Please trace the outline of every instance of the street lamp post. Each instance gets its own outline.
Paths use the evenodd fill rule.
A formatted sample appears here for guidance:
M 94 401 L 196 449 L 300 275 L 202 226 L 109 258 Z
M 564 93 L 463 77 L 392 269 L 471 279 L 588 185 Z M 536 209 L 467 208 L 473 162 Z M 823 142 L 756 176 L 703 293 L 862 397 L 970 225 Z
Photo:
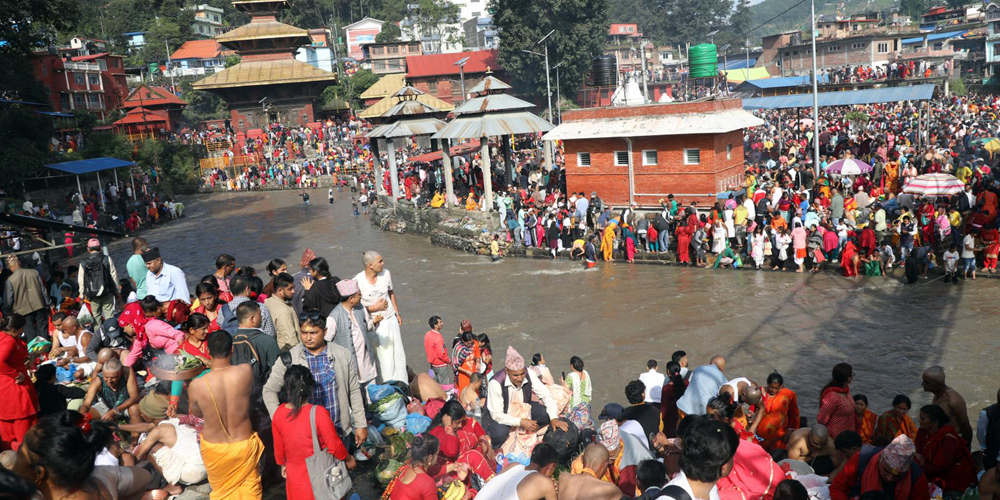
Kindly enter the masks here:
M 561 105 L 560 82 L 560 75 L 559 68 L 564 64 L 564 60 L 554 66 L 555 72 L 556 70 L 557 82 L 556 90 L 557 96 L 556 104 L 557 108 L 557 118 L 559 123 L 561 123 Z
M 460 74 L 462 93 L 462 101 L 464 102 L 467 98 L 465 83 L 464 78 L 464 66 L 471 57 L 465 57 L 452 64 L 454 66 L 458 66 L 460 70 Z
M 547 95 L 548 107 L 548 122 L 553 123 L 553 113 L 551 97 L 550 70 L 548 56 L 548 51 L 547 44 L 544 45 L 544 55 L 530 50 L 524 49 L 521 51 L 543 57 L 545 58 L 546 78 Z M 552 156 L 551 141 L 545 141 L 544 146 L 544 151 L 546 170 L 552 170 Z M 553 34 L 555 30 L 553 29 L 536 43 L 536 46 L 545 42 L 547 38 Z

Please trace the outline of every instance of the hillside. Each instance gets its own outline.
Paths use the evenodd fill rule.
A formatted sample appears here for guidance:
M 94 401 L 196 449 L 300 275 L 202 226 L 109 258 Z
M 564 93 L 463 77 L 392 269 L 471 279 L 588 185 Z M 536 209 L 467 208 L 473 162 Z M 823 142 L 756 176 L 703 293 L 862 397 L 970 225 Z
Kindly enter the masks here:
M 808 30 L 810 11 L 810 2 L 806 1 L 783 14 L 785 10 L 802 0 L 764 0 L 750 7 L 754 27 L 766 23 L 752 34 L 758 39 L 771 34 L 794 29 Z M 848 16 L 852 14 L 867 12 L 883 12 L 893 8 L 895 4 L 894 0 L 852 0 L 848 1 L 828 0 L 816 0 L 816 7 L 817 15 L 835 15 Z

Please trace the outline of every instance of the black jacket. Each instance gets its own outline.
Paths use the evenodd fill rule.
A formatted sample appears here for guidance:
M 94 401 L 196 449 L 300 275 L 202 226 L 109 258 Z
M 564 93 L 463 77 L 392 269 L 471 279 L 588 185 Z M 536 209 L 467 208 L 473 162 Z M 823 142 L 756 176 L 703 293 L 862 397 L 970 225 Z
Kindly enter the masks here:
M 304 293 L 303 297 L 302 306 L 303 311 L 312 312 L 316 311 L 320 313 L 325 317 L 329 315 L 333 308 L 340 303 L 340 295 L 336 287 L 336 283 L 341 280 L 336 276 L 325 279 L 314 281 L 312 287 Z

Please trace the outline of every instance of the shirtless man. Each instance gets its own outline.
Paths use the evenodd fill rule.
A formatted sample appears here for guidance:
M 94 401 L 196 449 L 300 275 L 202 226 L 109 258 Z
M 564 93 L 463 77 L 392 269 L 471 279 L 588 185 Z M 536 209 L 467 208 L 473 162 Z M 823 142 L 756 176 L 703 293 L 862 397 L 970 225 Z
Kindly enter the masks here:
M 231 365 L 233 337 L 223 329 L 210 334 L 207 340 L 209 353 L 211 357 L 208 373 L 192 381 L 188 389 L 191 413 L 205 419 L 200 448 L 214 498 L 260 498 L 262 494 L 261 480 L 258 470 L 258 462 L 263 452 L 263 444 L 252 428 L 249 414 L 253 381 L 252 369 L 249 364 Z
M 65 367 L 71 363 L 76 364 L 77 369 L 74 373 L 74 378 L 80 380 L 90 377 L 94 373 L 95 363 L 86 356 L 86 347 L 91 341 L 93 333 L 79 325 L 77 318 L 73 316 L 66 316 L 61 322 L 59 329 L 63 335 L 55 334 L 53 340 L 60 339 L 60 346 L 52 348 L 52 359 L 59 358 L 56 362 L 58 366 Z M 62 338 L 73 340 L 73 345 L 67 347 L 61 345 Z
M 799 460 L 810 463 L 817 458 L 824 456 L 830 457 L 830 459 L 836 461 L 837 457 L 837 452 L 834 441 L 829 438 L 829 430 L 825 425 L 815 424 L 808 428 L 801 428 L 794 431 L 790 436 L 787 449 L 789 459 Z
M 1000 496 L 1000 469 L 1000 464 L 996 467 L 985 470 L 980 480 L 978 488 L 981 500 L 997 500 Z
M 586 447 L 583 456 L 584 471 L 579 474 L 573 474 L 567 471 L 560 475 L 558 496 L 559 500 L 618 500 L 622 498 L 622 492 L 615 484 L 601 480 L 607 470 L 610 456 L 609 451 L 602 445 L 595 442 Z
M 932 393 L 933 397 L 932 403 L 942 408 L 958 431 L 961 436 L 967 443 L 971 443 L 973 432 L 968 418 L 966 401 L 957 391 L 946 385 L 944 369 L 939 366 L 934 366 L 925 370 L 922 376 L 922 386 L 924 391 Z
M 165 490 L 171 495 L 178 495 L 184 491 L 181 485 L 192 485 L 204 481 L 206 477 L 205 467 L 198 448 L 197 433 L 194 427 L 181 424 L 178 419 L 167 419 L 168 396 L 157 392 L 151 392 L 140 401 L 138 406 L 144 423 L 120 425 L 119 430 L 146 433 L 146 438 L 134 450 L 135 460 L 147 460 L 169 483 Z
M 533 449 L 530 460 L 530 465 L 526 466 L 513 462 L 485 485 L 476 496 L 476 500 L 534 500 L 538 499 L 557 500 L 557 494 L 555 484 L 551 478 L 557 465 L 558 455 L 554 447 L 547 444 L 539 444 Z

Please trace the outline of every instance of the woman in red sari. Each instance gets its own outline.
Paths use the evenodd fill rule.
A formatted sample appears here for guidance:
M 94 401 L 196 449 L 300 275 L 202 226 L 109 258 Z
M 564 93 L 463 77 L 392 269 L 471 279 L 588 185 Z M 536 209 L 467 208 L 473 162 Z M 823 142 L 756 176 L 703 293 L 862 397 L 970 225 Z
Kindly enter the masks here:
M 678 261 L 681 263 L 691 264 L 689 254 L 690 246 L 693 229 L 688 225 L 679 225 L 675 231 L 677 237 Z M 667 249 L 661 249 L 661 251 L 665 251 Z
M 758 425 L 757 433 L 763 440 L 761 446 L 768 451 L 775 449 L 784 449 L 788 446 L 786 436 L 792 431 L 799 428 L 800 416 L 796 393 L 783 386 L 783 377 L 776 372 L 768 376 L 766 389 L 763 394 L 763 401 L 765 412 Z
M 429 433 L 437 437 L 440 443 L 440 451 L 437 464 L 428 471 L 435 478 L 450 476 L 457 477 L 457 472 L 463 469 L 480 476 L 486 482 L 495 475 L 496 465 L 492 458 L 490 440 L 479 423 L 468 417 L 460 402 L 454 399 L 446 402 L 432 423 Z
M 0 451 L 18 450 L 28 429 L 36 422 L 39 409 L 39 402 L 30 376 L 26 367 L 28 352 L 27 346 L 20 336 L 26 327 L 27 323 L 24 317 L 18 314 L 11 314 L 0 319 L 0 394 L 3 394 L 4 402 L 0 407 Z
M 208 351 L 206 339 L 211 322 L 204 314 L 198 313 L 192 313 L 181 327 L 185 332 L 185 340 L 181 343 L 180 350 L 185 353 L 194 356 L 202 361 L 207 365 L 210 358 Z
M 839 363 L 833 368 L 831 379 L 821 392 L 820 408 L 817 418 L 817 422 L 826 426 L 829 430 L 830 438 L 835 439 L 841 432 L 848 431 L 857 432 L 857 419 L 854 409 L 854 402 L 850 395 L 850 383 L 853 379 L 853 367 L 847 363 Z
M 860 256 L 856 245 L 853 239 L 849 239 L 846 243 L 841 254 L 841 266 L 845 277 L 857 277 L 859 273 Z
M 942 489 L 946 498 L 960 496 L 967 488 L 977 483 L 977 468 L 968 449 L 968 444 L 950 423 L 950 419 L 941 407 L 934 405 L 928 405 L 921 408 L 919 416 L 920 425 L 916 444 L 916 459 L 923 469 L 928 480 Z
M 223 303 L 220 301 L 218 289 L 213 284 L 202 282 L 197 285 L 195 289 L 196 296 L 198 297 L 198 306 L 192 309 L 192 313 L 198 313 L 205 316 L 209 321 L 207 333 L 211 333 L 221 329 L 219 322 L 225 318 L 220 318 L 222 311 L 221 307 Z
M 917 430 L 916 426 L 912 420 L 907 414 L 912 406 L 910 399 L 904 395 L 896 395 L 892 402 L 893 408 L 878 417 L 872 439 L 873 442 L 880 442 L 883 444 L 890 442 L 896 437 L 902 434 L 906 435 L 912 440 L 916 439 L 917 435 Z

